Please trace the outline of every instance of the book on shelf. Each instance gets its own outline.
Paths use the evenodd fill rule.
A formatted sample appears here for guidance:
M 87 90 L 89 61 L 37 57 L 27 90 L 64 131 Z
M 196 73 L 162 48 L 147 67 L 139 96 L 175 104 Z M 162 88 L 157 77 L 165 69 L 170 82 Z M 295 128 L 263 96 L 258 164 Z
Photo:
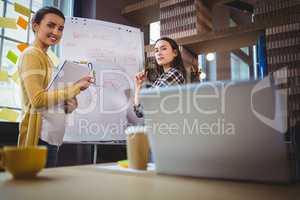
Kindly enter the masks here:
M 296 136 L 300 129 L 300 11 L 300 0 L 261 0 L 256 3 L 254 10 L 254 18 L 255 22 L 263 22 L 267 27 L 265 31 L 266 39 L 266 50 L 268 70 L 276 79 L 279 83 L 277 89 L 286 89 L 287 95 L 287 118 L 288 130 L 286 135 L 285 133 L 285 139 L 292 149 L 291 152 L 293 151 L 297 153 L 298 166 L 300 166 L 300 152 L 295 150 L 300 143 L 295 140 Z M 298 174 L 298 179 L 300 178 Z
M 259 22 L 260 21 L 268 21 L 272 22 L 274 18 L 278 17 L 278 19 L 283 18 L 290 18 L 290 20 L 292 20 L 296 21 L 300 19 L 299 17 L 300 1 L 298 0 L 261 0 L 256 2 L 254 9 L 254 16 L 255 16 L 254 20 Z
M 291 24 L 286 24 L 269 28 L 267 28 L 265 32 L 266 36 L 266 46 L 267 60 L 269 68 L 269 71 L 274 71 L 286 65 L 294 63 L 300 61 L 300 23 L 289 23 Z
M 203 4 L 201 0 L 162 0 L 160 3 L 160 16 L 161 32 L 161 36 L 167 36 L 175 39 L 189 36 L 210 31 L 212 30 L 212 20 L 211 11 Z

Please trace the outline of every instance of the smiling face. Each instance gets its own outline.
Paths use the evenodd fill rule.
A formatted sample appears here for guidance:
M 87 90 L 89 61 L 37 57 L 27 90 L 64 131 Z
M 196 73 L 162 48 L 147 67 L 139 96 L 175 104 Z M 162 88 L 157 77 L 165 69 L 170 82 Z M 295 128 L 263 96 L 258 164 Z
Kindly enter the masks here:
M 155 45 L 155 58 L 157 63 L 165 68 L 170 68 L 172 63 L 174 59 L 177 55 L 177 51 L 171 47 L 170 43 L 164 40 L 159 40 Z
M 33 29 L 36 35 L 36 40 L 38 41 L 42 48 L 46 48 L 46 49 L 50 46 L 57 44 L 60 40 L 62 36 L 64 27 L 64 19 L 61 17 L 57 15 L 52 13 L 47 13 L 43 18 L 38 25 L 38 23 L 33 23 Z

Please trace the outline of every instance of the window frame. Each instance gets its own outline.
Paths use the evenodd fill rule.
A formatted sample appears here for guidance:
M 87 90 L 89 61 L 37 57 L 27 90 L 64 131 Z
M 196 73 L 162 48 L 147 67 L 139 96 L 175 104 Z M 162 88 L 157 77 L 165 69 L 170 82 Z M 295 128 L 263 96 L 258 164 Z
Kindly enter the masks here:
M 26 31 L 27 36 L 26 37 L 26 41 L 21 41 L 15 38 L 5 36 L 5 28 L 1 28 L 0 35 L 0 71 L 3 70 L 3 59 L 5 59 L 4 50 L 4 45 L 5 41 L 15 42 L 20 44 L 26 42 L 24 43 L 30 44 L 31 26 L 29 21 L 28 27 Z M 74 0 L 68 0 L 68 3 L 64 2 L 64 0 L 43 0 L 43 5 L 41 6 L 53 6 L 59 8 L 63 11 L 65 11 L 70 12 L 65 15 L 73 16 L 74 10 L 73 11 L 74 4 Z M 3 12 L 1 17 L 6 17 L 8 5 L 12 5 L 13 7 L 14 3 L 10 0 L 0 0 L 3 4 Z M 22 106 L 18 107 L 17 108 L 18 104 L 13 107 L 8 106 L 4 105 L 0 105 L 0 109 L 5 108 L 20 111 L 22 110 Z M 33 4 L 34 0 L 29 0 L 29 5 L 23 5 L 27 7 L 31 10 L 31 14 L 34 14 L 33 8 Z M 59 45 L 55 46 L 57 47 L 51 48 L 54 52 L 54 53 L 58 53 Z M 68 5 L 68 8 L 64 8 L 64 7 Z

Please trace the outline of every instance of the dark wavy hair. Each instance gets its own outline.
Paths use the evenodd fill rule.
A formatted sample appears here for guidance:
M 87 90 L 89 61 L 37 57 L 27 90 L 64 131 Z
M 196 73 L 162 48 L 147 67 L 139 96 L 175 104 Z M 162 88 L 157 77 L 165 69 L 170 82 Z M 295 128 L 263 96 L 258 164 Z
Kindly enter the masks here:
M 182 73 L 184 78 L 186 79 L 186 74 L 187 76 L 186 70 L 184 66 L 180 50 L 178 44 L 172 39 L 167 37 L 163 37 L 159 39 L 155 42 L 155 46 L 157 43 L 158 42 L 162 40 L 165 41 L 169 43 L 173 50 L 176 50 L 177 54 L 177 55 L 174 59 L 171 64 L 172 67 L 178 70 Z M 163 66 L 159 65 L 158 64 L 155 58 L 155 63 L 158 74 L 160 75 L 164 73 Z
M 42 8 L 37 11 L 34 15 L 32 19 L 32 22 L 30 23 L 34 24 L 35 23 L 40 24 L 40 23 L 46 14 L 50 14 L 49 13 L 58 15 L 60 17 L 65 21 L 65 17 L 63 13 L 58 9 L 54 7 L 46 6 Z M 32 27 L 33 32 L 36 32 L 33 29 Z

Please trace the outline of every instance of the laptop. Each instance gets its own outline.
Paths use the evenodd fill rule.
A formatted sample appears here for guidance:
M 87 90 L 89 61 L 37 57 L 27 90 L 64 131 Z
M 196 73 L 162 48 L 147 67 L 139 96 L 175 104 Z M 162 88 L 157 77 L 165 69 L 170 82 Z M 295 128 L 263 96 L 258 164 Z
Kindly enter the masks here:
M 231 179 L 270 182 L 290 182 L 295 180 L 296 174 L 296 164 L 293 144 L 287 137 L 287 104 L 286 91 L 275 89 L 268 79 L 262 81 L 240 82 L 212 82 L 182 86 L 175 86 L 157 89 L 146 89 L 141 91 L 141 101 L 144 107 L 144 118 L 157 173 L 223 179 Z

